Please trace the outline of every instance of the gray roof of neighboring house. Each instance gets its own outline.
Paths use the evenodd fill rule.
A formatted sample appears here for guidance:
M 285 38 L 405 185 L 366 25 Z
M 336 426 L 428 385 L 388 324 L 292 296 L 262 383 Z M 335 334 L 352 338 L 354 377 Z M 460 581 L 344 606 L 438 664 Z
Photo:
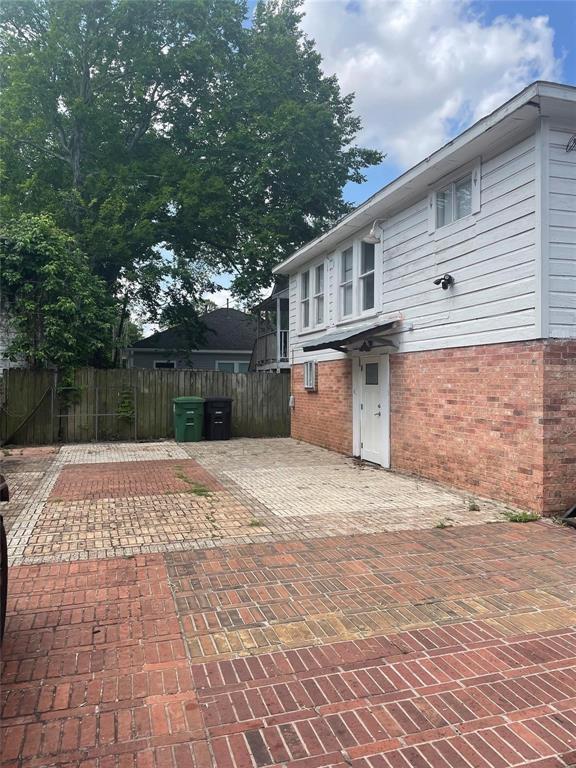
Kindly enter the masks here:
M 239 310 L 228 308 L 220 308 L 203 315 L 202 319 L 206 326 L 206 331 L 204 341 L 199 343 L 195 348 L 203 350 L 252 350 L 257 334 L 257 321 L 255 317 Z M 179 326 L 165 330 L 157 332 L 148 337 L 134 343 L 133 348 L 142 350 L 149 349 L 163 349 L 178 350 L 187 348 L 185 331 Z

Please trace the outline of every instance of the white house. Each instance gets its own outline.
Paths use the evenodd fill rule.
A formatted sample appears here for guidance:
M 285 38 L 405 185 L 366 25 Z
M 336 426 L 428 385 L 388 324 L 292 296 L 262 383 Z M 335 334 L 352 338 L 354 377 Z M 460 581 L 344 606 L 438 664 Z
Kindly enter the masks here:
M 290 276 L 290 352 L 294 402 L 292 436 L 390 467 L 449 483 L 475 493 L 546 512 L 559 511 L 576 502 L 576 87 L 537 81 L 368 199 L 326 233 L 302 247 L 276 268 L 275 273 Z

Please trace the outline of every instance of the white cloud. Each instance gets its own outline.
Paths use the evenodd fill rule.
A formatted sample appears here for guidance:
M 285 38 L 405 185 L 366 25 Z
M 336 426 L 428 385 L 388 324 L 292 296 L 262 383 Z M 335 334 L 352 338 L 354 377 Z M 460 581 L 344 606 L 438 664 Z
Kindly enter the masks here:
M 356 92 L 355 109 L 363 121 L 362 143 L 389 153 L 391 159 L 403 167 L 410 167 L 476 120 L 491 111 L 535 79 L 560 79 L 562 63 L 555 58 L 553 47 L 554 32 L 546 16 L 522 17 L 499 17 L 489 22 L 474 13 L 468 0 L 305 0 L 303 28 L 315 40 L 324 59 L 323 68 L 327 74 L 337 73 L 343 93 Z
M 227 307 L 225 306 L 235 307 L 235 300 L 232 296 L 230 289 L 221 288 L 221 289 L 213 293 L 206 294 L 204 298 L 205 298 L 215 303 L 217 307 Z

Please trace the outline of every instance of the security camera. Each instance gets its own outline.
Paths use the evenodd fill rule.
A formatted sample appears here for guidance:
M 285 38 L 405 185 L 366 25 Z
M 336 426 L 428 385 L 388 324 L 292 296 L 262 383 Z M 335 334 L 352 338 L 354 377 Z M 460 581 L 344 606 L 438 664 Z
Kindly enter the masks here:
M 454 284 L 454 278 L 449 274 L 445 274 L 438 278 L 433 281 L 435 286 L 441 286 L 444 291 Z

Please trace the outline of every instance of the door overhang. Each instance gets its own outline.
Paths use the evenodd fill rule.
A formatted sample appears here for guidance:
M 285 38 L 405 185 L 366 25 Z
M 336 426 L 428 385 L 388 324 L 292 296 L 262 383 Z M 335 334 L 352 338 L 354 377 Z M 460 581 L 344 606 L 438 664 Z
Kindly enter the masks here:
M 343 353 L 358 352 L 367 353 L 377 349 L 383 351 L 387 348 L 394 351 L 398 347 L 387 335 L 397 330 L 400 324 L 400 320 L 391 320 L 386 322 L 354 329 L 344 329 L 323 335 L 313 343 L 303 346 L 303 352 L 312 352 L 330 349 Z

